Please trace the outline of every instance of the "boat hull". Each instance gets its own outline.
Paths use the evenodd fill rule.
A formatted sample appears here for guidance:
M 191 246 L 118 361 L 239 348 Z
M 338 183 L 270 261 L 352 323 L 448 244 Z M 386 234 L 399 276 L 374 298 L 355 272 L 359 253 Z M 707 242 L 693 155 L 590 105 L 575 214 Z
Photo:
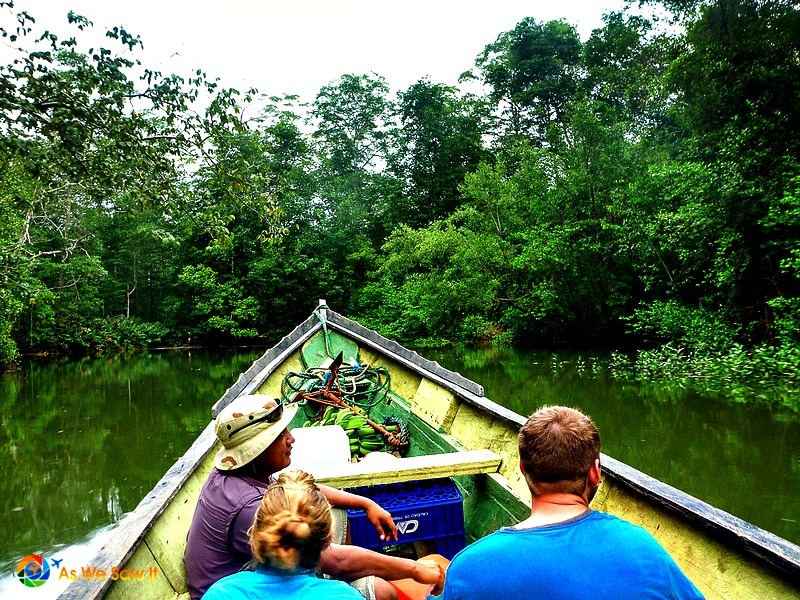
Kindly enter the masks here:
M 303 351 L 323 337 L 341 336 L 358 346 L 358 360 L 374 367 L 383 366 L 391 373 L 391 402 L 378 405 L 373 410 L 377 421 L 388 413 L 405 419 L 411 429 L 410 457 L 482 449 L 491 450 L 502 458 L 498 472 L 453 477 L 463 494 L 467 543 L 529 515 L 529 492 L 518 468 L 517 431 L 525 419 L 484 397 L 482 387 L 333 312 L 324 309 L 297 328 L 261 358 L 225 393 L 212 410 L 212 417 L 238 395 L 257 392 L 279 397 L 286 374 L 304 370 Z M 603 454 L 604 481 L 591 506 L 624 518 L 647 529 L 666 549 L 707 598 L 800 598 L 800 548 L 712 507 Z M 202 483 L 212 468 L 216 442 L 211 422 L 184 456 L 175 464 L 137 509 L 121 522 L 114 540 L 101 550 L 94 563 L 147 573 L 155 566 L 160 576 L 139 581 L 75 581 L 60 598 L 187 598 L 183 557 L 186 536 Z M 305 417 L 300 410 L 293 426 L 299 425 Z

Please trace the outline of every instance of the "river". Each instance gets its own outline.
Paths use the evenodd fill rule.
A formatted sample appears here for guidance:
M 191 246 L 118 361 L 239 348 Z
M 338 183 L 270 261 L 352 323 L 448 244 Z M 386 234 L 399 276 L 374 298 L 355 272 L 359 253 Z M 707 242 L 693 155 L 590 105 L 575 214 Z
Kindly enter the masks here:
M 0 584 L 0 597 L 23 589 L 11 576 L 19 560 L 32 552 L 57 559 L 68 553 L 73 563 L 108 537 L 114 523 L 131 511 L 209 422 L 211 405 L 259 355 L 258 351 L 239 349 L 224 351 L 163 351 L 110 359 L 102 358 L 52 363 L 26 359 L 20 372 L 0 376 L 0 451 L 4 467 L 0 485 L 0 573 L 8 574 Z M 796 543 L 800 541 L 800 416 L 784 408 L 731 401 L 723 395 L 701 395 L 685 389 L 622 383 L 609 378 L 603 357 L 506 350 L 452 348 L 420 352 L 483 385 L 489 398 L 525 416 L 543 404 L 564 404 L 581 408 L 595 419 L 602 434 L 604 452 L 707 502 Z M 57 588 L 48 584 L 51 596 Z

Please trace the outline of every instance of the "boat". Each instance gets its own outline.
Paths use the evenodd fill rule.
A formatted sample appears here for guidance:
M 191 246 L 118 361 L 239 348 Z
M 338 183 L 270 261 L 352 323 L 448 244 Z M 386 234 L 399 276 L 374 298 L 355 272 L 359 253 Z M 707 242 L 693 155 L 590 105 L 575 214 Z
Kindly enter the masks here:
M 404 456 L 388 461 L 363 461 L 323 465 L 313 474 L 321 483 L 343 488 L 370 486 L 417 485 L 425 481 L 454 481 L 463 500 L 464 537 L 467 543 L 529 516 L 529 492 L 518 468 L 517 431 L 527 419 L 485 397 L 482 386 L 333 311 L 322 300 L 309 317 L 253 363 L 212 407 L 210 424 L 135 509 L 120 521 L 111 540 L 89 561 L 96 575 L 75 578 L 59 597 L 63 600 L 106 598 L 150 598 L 188 600 L 183 559 L 186 536 L 200 490 L 211 468 L 217 445 L 212 418 L 236 397 L 257 392 L 276 397 L 285 396 L 290 378 L 313 367 L 323 370 L 343 361 L 380 370 L 391 380 L 381 401 L 370 409 L 371 420 L 400 419 L 407 435 Z M 664 547 L 708 599 L 755 598 L 800 598 L 800 547 L 716 508 L 604 454 L 600 456 L 604 481 L 590 506 L 613 514 L 646 528 Z M 303 382 L 288 386 L 290 395 L 318 393 Z M 291 428 L 299 427 L 307 416 L 299 409 Z

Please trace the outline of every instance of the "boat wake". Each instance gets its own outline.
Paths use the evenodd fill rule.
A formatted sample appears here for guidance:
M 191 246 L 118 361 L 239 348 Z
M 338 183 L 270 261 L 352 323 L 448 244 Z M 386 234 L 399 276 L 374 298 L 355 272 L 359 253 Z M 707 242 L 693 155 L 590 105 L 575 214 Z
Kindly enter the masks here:
M 65 568 L 67 574 L 74 570 L 77 577 L 81 577 L 82 568 L 90 567 L 89 563 L 105 543 L 112 538 L 116 525 L 110 525 L 92 532 L 86 541 L 71 545 L 54 548 L 40 556 L 46 561 L 49 574 L 45 580 L 37 579 L 34 584 L 30 583 L 26 584 L 14 571 L 17 566 L 11 568 L 7 575 L 0 577 L 0 598 L 13 598 L 17 600 L 33 599 L 38 600 L 48 600 L 57 598 L 66 588 L 71 581 L 70 576 L 60 576 Z

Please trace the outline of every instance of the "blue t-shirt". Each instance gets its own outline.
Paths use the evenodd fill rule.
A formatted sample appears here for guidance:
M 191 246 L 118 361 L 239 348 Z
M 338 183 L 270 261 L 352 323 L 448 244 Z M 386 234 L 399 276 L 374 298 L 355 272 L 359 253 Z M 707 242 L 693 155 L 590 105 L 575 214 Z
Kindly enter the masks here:
M 255 571 L 242 571 L 223 578 L 214 583 L 202 597 L 202 600 L 263 600 L 269 598 L 288 600 L 306 600 L 312 598 L 316 600 L 363 600 L 363 596 L 354 588 L 342 581 L 318 578 L 311 570 L 300 570 L 292 572 L 281 571 L 262 565 Z
M 642 528 L 611 515 L 591 510 L 576 518 L 557 524 L 527 529 L 503 528 L 471 544 L 456 555 L 448 568 L 442 600 L 536 598 L 565 600 L 590 598 L 594 600 L 647 599 L 697 599 L 703 596 L 653 537 Z

